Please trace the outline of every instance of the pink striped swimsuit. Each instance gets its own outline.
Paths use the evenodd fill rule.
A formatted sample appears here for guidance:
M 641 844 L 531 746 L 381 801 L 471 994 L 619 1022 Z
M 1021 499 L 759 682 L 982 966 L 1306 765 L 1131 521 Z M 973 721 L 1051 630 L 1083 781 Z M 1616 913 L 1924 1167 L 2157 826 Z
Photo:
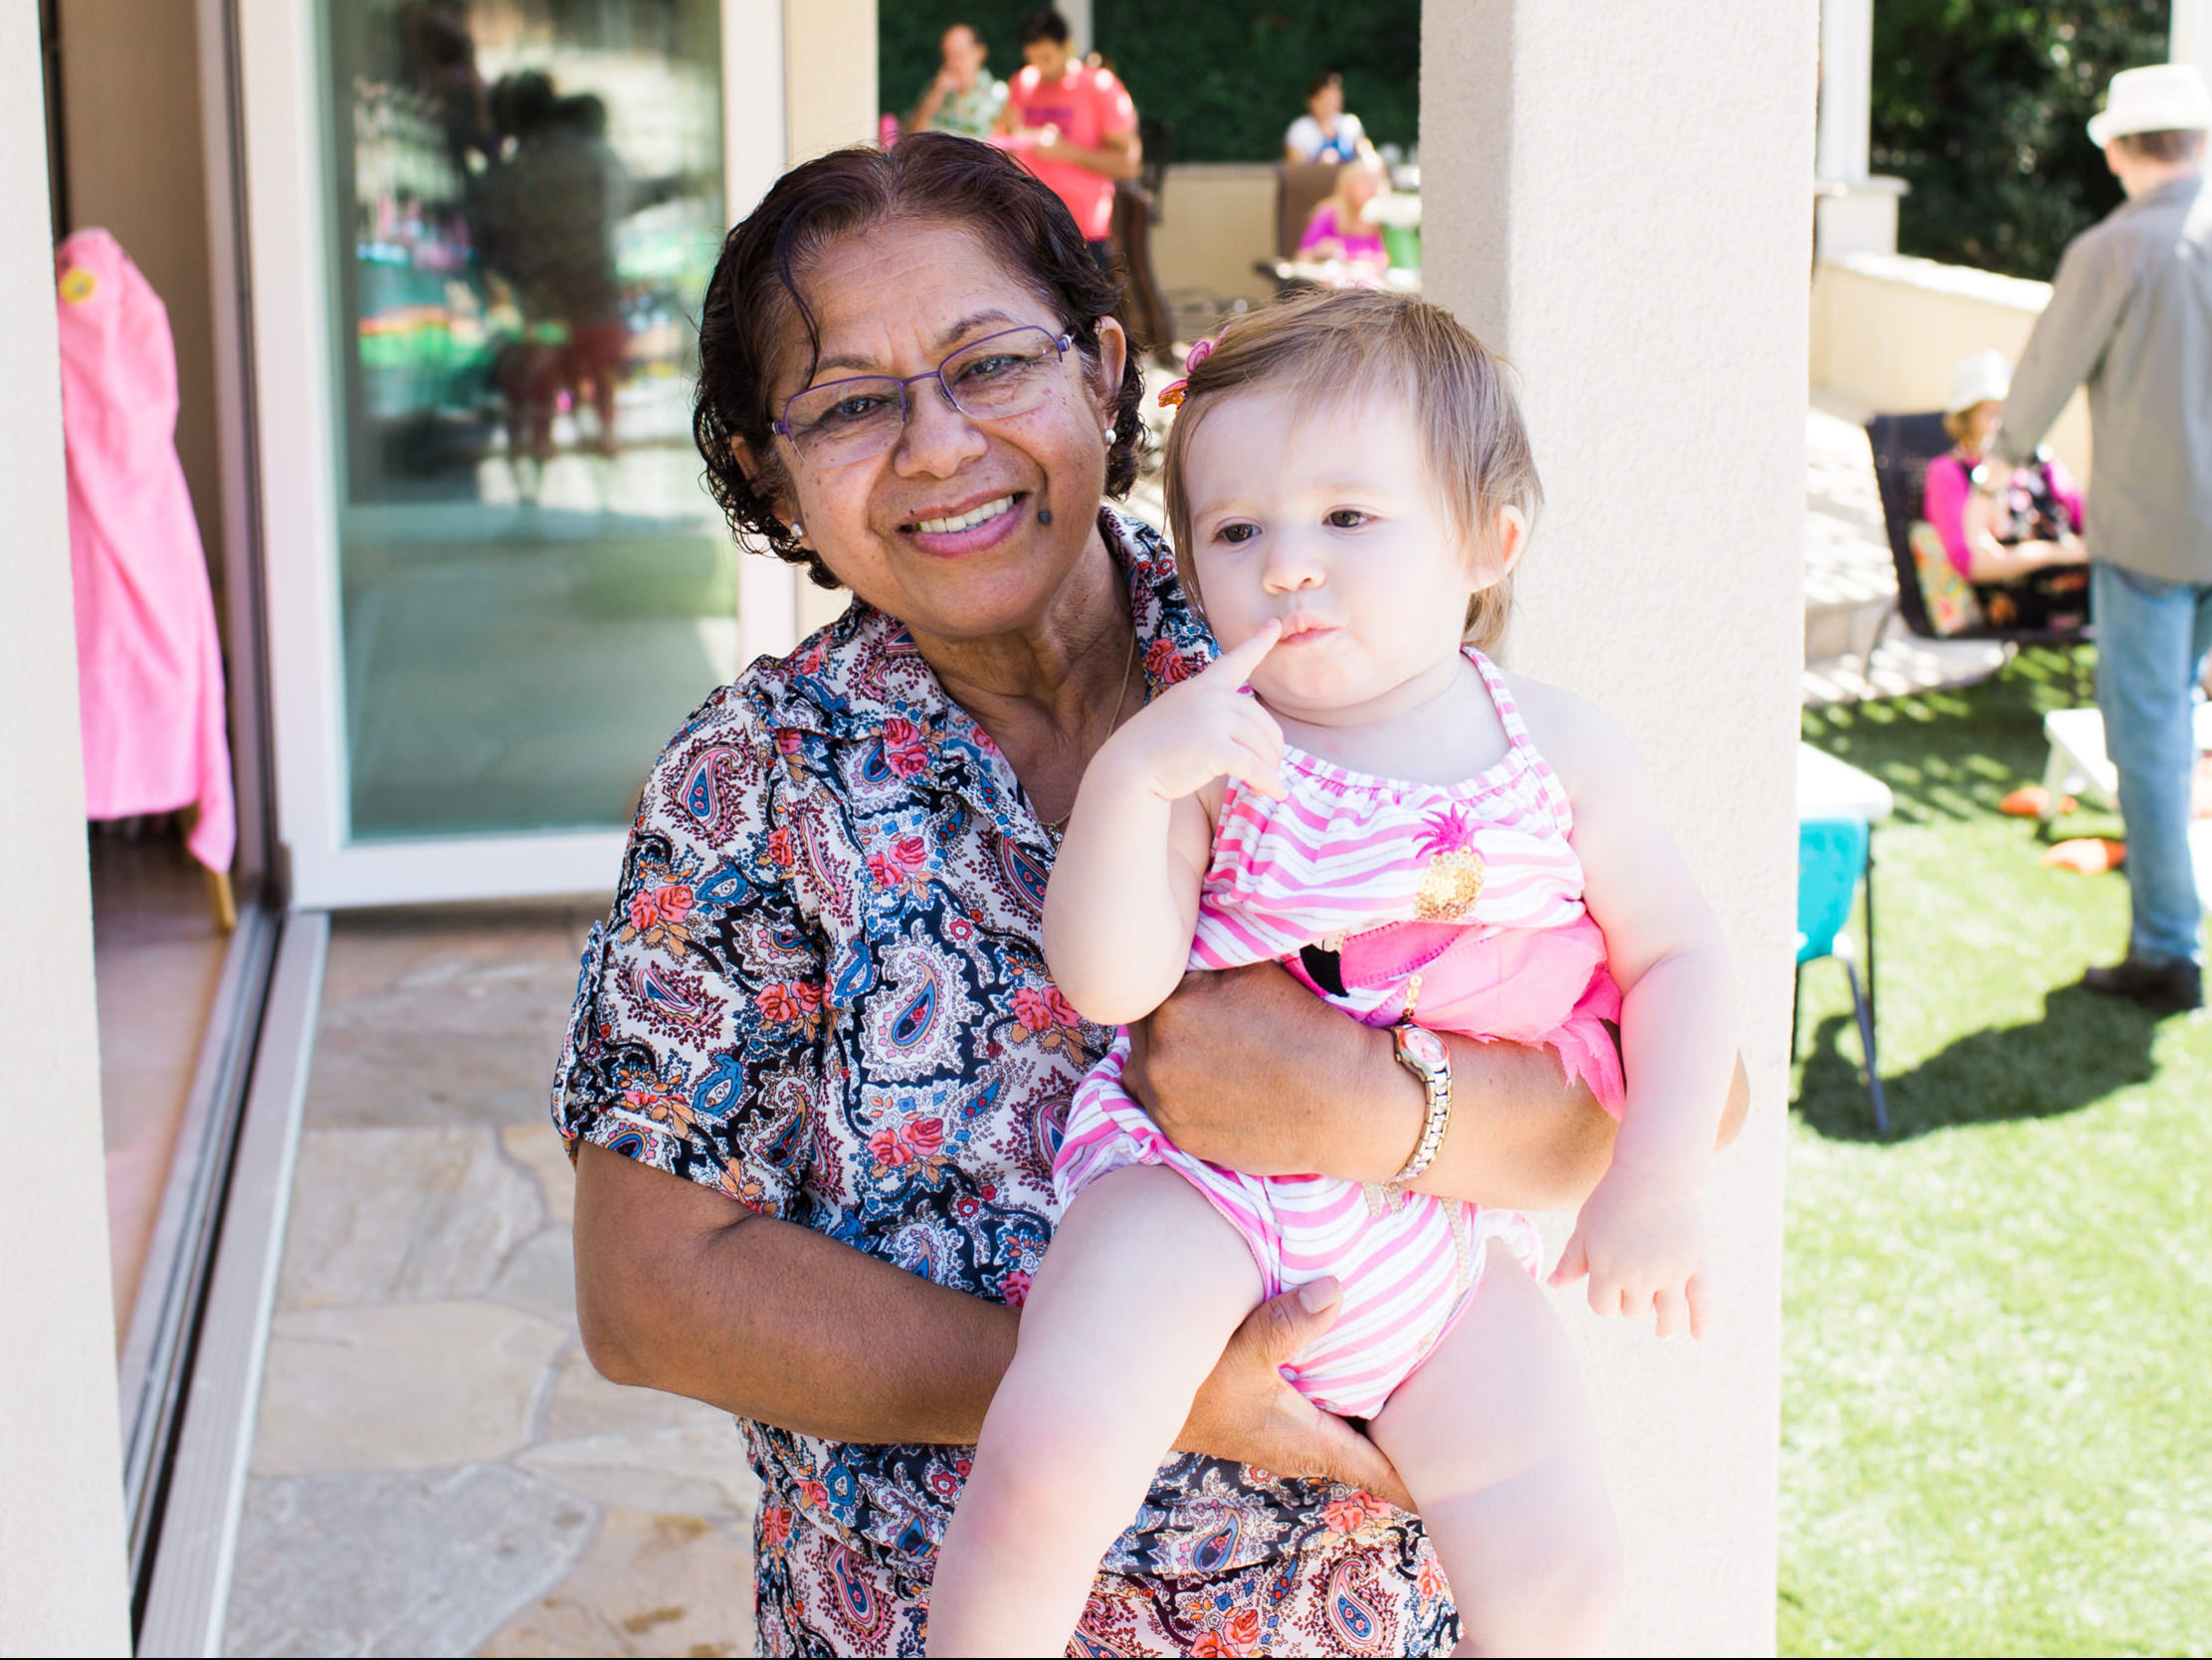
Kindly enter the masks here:
M 1229 780 L 1202 893 L 1190 965 L 1213 970 L 1278 958 L 1316 993 L 1373 1026 L 1411 1017 L 1430 1029 L 1548 1047 L 1616 1114 L 1624 1092 L 1617 1048 L 1606 1023 L 1619 1020 L 1620 994 L 1605 966 L 1605 941 L 1584 906 L 1567 793 L 1531 742 L 1500 673 L 1482 653 L 1469 648 L 1509 739 L 1507 755 L 1478 777 L 1448 786 L 1396 781 L 1350 771 L 1292 748 L 1285 757 L 1286 801 L 1270 801 Z M 1522 1214 L 1314 1175 L 1261 1177 L 1219 1167 L 1186 1153 L 1164 1136 L 1120 1084 L 1128 1049 L 1125 1031 L 1078 1089 L 1054 1168 L 1061 1203 L 1104 1174 L 1136 1163 L 1164 1164 L 1190 1180 L 1249 1244 L 1268 1297 L 1330 1273 L 1343 1284 L 1343 1309 L 1334 1327 L 1283 1369 L 1300 1391 L 1340 1416 L 1371 1417 L 1444 1336 L 1472 1300 L 1493 1238 L 1535 1273 L 1540 1253 L 1533 1225 Z

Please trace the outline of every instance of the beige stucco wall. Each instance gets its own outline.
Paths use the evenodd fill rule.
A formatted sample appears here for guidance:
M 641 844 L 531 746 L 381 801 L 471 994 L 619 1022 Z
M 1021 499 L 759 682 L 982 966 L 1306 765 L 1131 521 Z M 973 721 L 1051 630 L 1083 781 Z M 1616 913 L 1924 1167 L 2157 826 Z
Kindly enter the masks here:
M 1202 163 L 1169 166 L 1162 184 L 1161 217 L 1153 229 L 1151 245 L 1155 273 L 1163 290 L 1195 289 L 1232 299 L 1264 300 L 1274 293 L 1274 281 L 1254 273 L 1254 263 L 1275 257 L 1276 169 L 1265 163 Z
M 213 575 L 221 582 L 222 497 L 219 464 L 214 351 L 195 8 L 187 3 L 145 4 L 143 0 L 59 0 L 71 228 L 98 226 L 112 232 L 167 307 L 175 340 L 180 404 L 175 441 Z
M 1911 412 L 1943 408 L 1952 369 L 1975 350 L 1997 349 L 2016 363 L 2038 316 L 2050 299 L 2050 285 L 1907 256 L 1860 253 L 1816 267 L 1812 293 L 1810 381 L 1813 387 L 1873 411 Z M 2090 476 L 2091 448 L 2086 397 L 2077 392 L 2045 440 L 2085 484 Z
M 877 0 L 784 0 L 783 27 L 786 126 L 786 167 L 842 145 L 874 141 L 879 137 L 876 58 Z
M 8 599 L 0 608 L 0 1113 L 10 1153 L 0 1165 L 0 1655 L 128 1653 L 119 1443 L 102 1157 L 97 1034 L 52 267 L 37 8 L 11 7 L 0 33 L 0 313 L 11 320 L 0 336 L 0 542 Z
M 1771 1654 L 1774 1638 L 1783 1131 L 1795 890 L 1794 754 L 1802 636 L 1801 535 L 1815 36 L 1813 0 L 1708 0 L 1700 6 L 1561 6 L 1554 0 L 1429 0 L 1424 10 L 1422 131 L 1426 289 L 1516 361 L 1548 501 L 1524 570 L 1508 654 L 1512 667 L 1580 691 L 1616 716 L 1649 762 L 1662 809 L 1725 927 L 1735 964 L 1754 1107 L 1743 1137 L 1714 1166 L 1712 1264 L 1724 1300 L 1716 1331 L 1697 1347 L 1594 1318 L 1573 1296 L 1560 1303 L 1595 1398 L 1628 1555 L 1627 1606 L 1616 1653 Z

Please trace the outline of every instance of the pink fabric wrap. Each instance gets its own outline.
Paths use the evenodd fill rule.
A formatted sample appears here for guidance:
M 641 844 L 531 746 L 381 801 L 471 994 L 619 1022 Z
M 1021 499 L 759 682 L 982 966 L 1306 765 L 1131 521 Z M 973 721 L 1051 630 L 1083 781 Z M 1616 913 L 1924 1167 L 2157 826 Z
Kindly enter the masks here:
M 1367 261 L 1387 264 L 1387 252 L 1381 232 L 1364 224 L 1350 231 L 1340 229 L 1333 205 L 1325 200 L 1316 209 L 1302 237 L 1298 250 L 1299 255 L 1306 256 L 1332 240 L 1340 243 L 1343 258 L 1352 262 Z
M 1606 1023 L 1619 1024 L 1622 996 L 1606 965 L 1606 944 L 1598 926 L 1586 914 L 1574 923 L 1546 928 L 1487 931 L 1456 924 L 1405 923 L 1346 937 L 1338 960 L 1345 990 L 1404 986 L 1416 971 L 1422 976 L 1413 1014 L 1417 1025 L 1487 1041 L 1508 1041 L 1554 1050 L 1570 1079 L 1586 1084 L 1606 1110 L 1619 1118 L 1625 1097 L 1625 1080 L 1616 1044 Z M 1405 1014 L 1402 999 L 1377 1009 L 1365 1018 L 1374 1026 L 1394 1024 Z M 1297 957 L 1285 959 L 1294 974 L 1321 995 Z
M 56 251 L 64 423 L 88 816 L 96 820 L 198 807 L 187 846 L 210 871 L 228 871 L 235 852 L 236 820 L 225 715 L 224 678 L 207 567 L 174 440 L 178 398 L 173 341 L 163 304 L 107 231 L 89 228 L 71 235 Z

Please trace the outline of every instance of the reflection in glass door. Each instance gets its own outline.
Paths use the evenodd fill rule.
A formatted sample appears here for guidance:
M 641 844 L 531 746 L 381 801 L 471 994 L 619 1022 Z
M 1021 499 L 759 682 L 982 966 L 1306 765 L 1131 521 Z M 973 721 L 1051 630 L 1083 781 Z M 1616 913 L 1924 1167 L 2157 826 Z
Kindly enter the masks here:
M 724 225 L 719 0 L 327 0 L 324 16 L 334 413 L 347 838 L 352 843 L 486 833 L 617 828 L 628 820 L 647 765 L 686 714 L 737 669 L 735 549 L 701 482 L 689 430 L 697 310 Z

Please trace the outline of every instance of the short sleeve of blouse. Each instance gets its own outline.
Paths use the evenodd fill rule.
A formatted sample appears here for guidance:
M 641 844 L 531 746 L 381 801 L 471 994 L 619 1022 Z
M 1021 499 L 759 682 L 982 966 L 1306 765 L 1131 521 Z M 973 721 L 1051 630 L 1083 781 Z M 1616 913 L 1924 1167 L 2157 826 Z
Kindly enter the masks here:
M 717 695 L 665 750 L 649 778 L 630 838 L 612 913 L 590 933 L 552 1090 L 552 1117 L 565 1141 L 584 1140 L 718 1189 L 764 1215 L 787 1217 L 802 1186 L 824 1085 L 824 951 L 793 887 L 792 829 L 784 820 L 789 781 L 776 741 L 734 688 Z

